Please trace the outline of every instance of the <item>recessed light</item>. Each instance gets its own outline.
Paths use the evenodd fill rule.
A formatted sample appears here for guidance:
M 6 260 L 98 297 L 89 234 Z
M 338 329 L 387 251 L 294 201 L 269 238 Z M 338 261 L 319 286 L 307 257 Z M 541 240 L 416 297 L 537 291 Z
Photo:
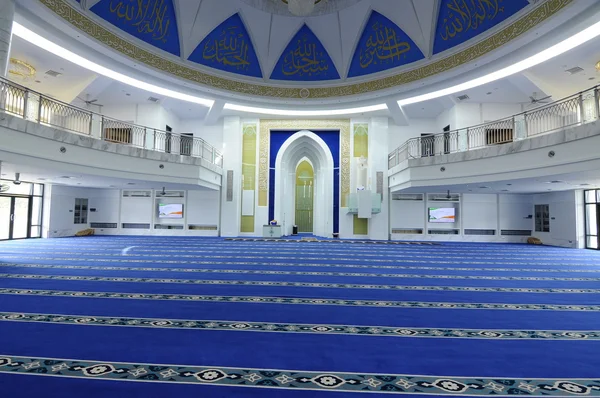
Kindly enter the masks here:
M 493 93 L 491 92 L 487 92 L 486 95 L 490 95 Z
M 552 191 L 552 189 L 547 189 L 548 191 Z
M 45 181 L 47 179 L 45 178 L 37 178 L 37 180 L 41 181 Z
M 128 181 L 127 185 L 135 185 L 135 183 L 129 182 Z
M 478 188 L 483 189 L 491 188 L 488 186 L 481 186 Z
M 507 183 L 506 185 L 508 186 L 512 186 L 512 183 Z
M 595 77 L 589 77 L 588 80 L 595 80 Z
M 508 192 L 510 190 L 506 189 L 504 189 L 500 191 L 504 192 Z
M 66 179 L 70 179 L 74 177 L 68 176 L 61 176 L 57 178 Z
M 563 183 L 565 181 L 557 180 L 554 180 L 550 181 L 546 182 L 546 183 L 553 184 Z
M 583 183 L 578 185 L 582 186 L 588 186 L 591 184 L 587 183 Z

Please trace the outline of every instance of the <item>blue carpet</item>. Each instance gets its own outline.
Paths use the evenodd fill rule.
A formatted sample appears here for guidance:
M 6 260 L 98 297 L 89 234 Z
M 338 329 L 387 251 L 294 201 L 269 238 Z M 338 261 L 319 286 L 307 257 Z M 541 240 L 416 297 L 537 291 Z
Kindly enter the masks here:
M 600 253 L 590 251 L 508 244 L 447 243 L 436 245 L 396 245 L 355 243 L 242 241 L 208 238 L 138 237 L 96 237 L 0 242 L 0 383 L 3 396 L 20 396 L 160 397 L 173 396 L 232 397 L 290 397 L 353 396 L 362 392 L 412 395 L 465 395 L 600 396 Z

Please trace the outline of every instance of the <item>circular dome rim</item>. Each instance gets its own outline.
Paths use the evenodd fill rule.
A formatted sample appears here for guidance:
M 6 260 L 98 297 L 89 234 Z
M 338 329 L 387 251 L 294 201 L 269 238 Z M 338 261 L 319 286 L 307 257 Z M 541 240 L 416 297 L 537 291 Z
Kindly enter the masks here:
M 380 92 L 420 81 L 454 69 L 477 59 L 501 47 L 533 29 L 536 24 L 531 21 L 540 23 L 556 14 L 569 5 L 573 0 L 548 0 L 540 4 L 481 40 L 461 48 L 456 53 L 416 62 L 415 66 L 388 73 L 380 72 L 373 79 L 353 78 L 346 80 L 338 80 L 327 85 L 321 81 L 317 86 L 312 82 L 292 82 L 279 85 L 267 82 L 238 77 L 226 72 L 209 70 L 201 68 L 144 45 L 136 44 L 136 39 L 116 32 L 113 28 L 105 26 L 64 0 L 37 0 L 67 24 L 118 54 L 155 70 L 200 86 L 199 89 L 206 89 L 210 92 L 269 99 L 310 100 L 350 99 L 355 96 Z

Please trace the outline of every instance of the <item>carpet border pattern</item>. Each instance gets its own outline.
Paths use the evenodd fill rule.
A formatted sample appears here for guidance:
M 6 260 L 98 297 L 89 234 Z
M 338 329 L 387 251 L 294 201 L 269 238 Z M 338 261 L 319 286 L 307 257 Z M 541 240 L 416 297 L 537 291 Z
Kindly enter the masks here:
M 163 283 L 205 285 L 244 286 L 294 287 L 352 289 L 388 290 L 409 291 L 442 291 L 516 293 L 540 293 L 545 294 L 549 293 L 566 294 L 595 294 L 600 293 L 600 289 L 549 288 L 520 288 L 449 286 L 431 286 L 397 285 L 359 284 L 345 284 L 325 282 L 306 282 L 272 281 L 232 280 L 214 280 L 167 278 L 150 278 L 116 277 L 85 276 L 67 275 L 11 274 L 0 274 L 0 279 L 52 280 L 71 281 L 119 282 L 132 283 Z M 224 273 L 246 273 L 235 270 L 214 270 L 216 272 L 232 271 Z
M 0 355 L 0 373 L 100 379 L 118 381 L 185 383 L 208 385 L 232 386 L 334 391 L 408 393 L 415 394 L 455 395 L 460 394 L 472 396 L 537 395 L 562 396 L 566 393 L 572 395 L 600 396 L 600 379 L 538 379 L 486 378 L 368 374 L 358 374 L 337 372 L 294 371 L 263 369 L 150 364 L 107 362 Z
M 519 304 L 485 303 L 430 302 L 398 301 L 376 300 L 355 300 L 320 298 L 291 298 L 248 296 L 224 296 L 204 295 L 170 294 L 125 293 L 117 292 L 96 292 L 28 289 L 0 288 L 0 294 L 7 294 L 41 296 L 66 297 L 95 298 L 124 299 L 181 301 L 214 302 L 268 304 L 319 305 L 355 306 L 362 307 L 440 309 L 501 310 L 568 311 L 600 312 L 600 305 L 574 305 L 552 304 Z
M 515 330 L 481 329 L 433 328 L 425 328 L 355 325 L 283 323 L 265 322 L 210 320 L 164 319 L 152 318 L 124 317 L 112 317 L 88 315 L 76 315 L 10 312 L 0 312 L 0 321 L 47 323 L 67 325 L 76 325 L 153 328 L 168 329 L 186 329 L 220 331 L 268 332 L 289 333 L 346 335 L 422 338 L 451 338 L 521 340 L 527 339 L 560 340 L 600 340 L 600 331 L 550 330 Z

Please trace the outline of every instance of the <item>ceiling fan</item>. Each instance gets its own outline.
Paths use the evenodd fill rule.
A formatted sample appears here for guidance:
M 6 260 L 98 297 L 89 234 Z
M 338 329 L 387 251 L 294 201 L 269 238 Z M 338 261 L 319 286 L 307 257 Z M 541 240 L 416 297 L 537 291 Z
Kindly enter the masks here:
M 552 97 L 552 95 L 549 95 L 542 98 L 537 98 L 537 92 L 533 92 L 531 96 L 529 96 L 530 100 L 530 104 L 534 104 L 541 103 L 541 104 L 550 102 L 551 101 L 546 101 Z
M 100 104 L 97 103 L 98 99 L 88 100 L 90 99 L 84 99 L 78 96 L 76 98 L 83 102 L 87 105 L 93 105 L 101 107 L 104 105 Z M 89 97 L 88 95 L 87 97 Z

